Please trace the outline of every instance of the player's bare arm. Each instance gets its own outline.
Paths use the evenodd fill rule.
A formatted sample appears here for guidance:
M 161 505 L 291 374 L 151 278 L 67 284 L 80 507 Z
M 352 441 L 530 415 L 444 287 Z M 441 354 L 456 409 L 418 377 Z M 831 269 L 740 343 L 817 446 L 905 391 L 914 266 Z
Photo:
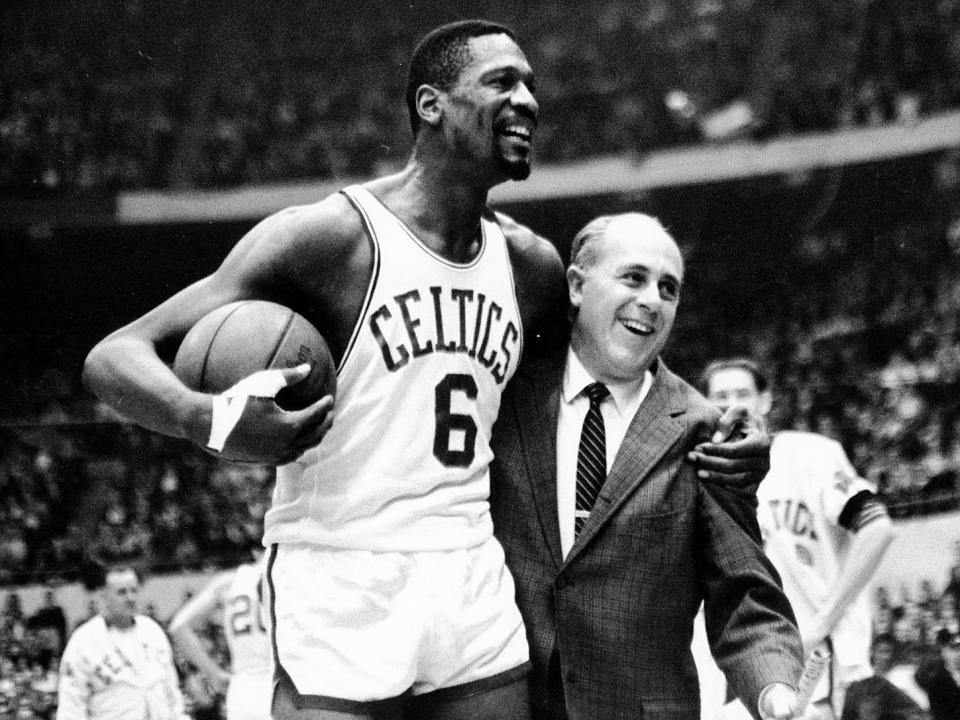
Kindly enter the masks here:
M 203 643 L 194 628 L 199 621 L 208 619 L 219 606 L 231 580 L 231 574 L 227 572 L 219 575 L 177 611 L 170 623 L 168 630 L 172 642 L 183 655 L 198 668 L 213 691 L 220 694 L 225 693 L 229 682 L 230 676 L 205 649 Z
M 852 602 L 860 595 L 870 582 L 896 535 L 895 529 L 886 509 L 871 493 L 863 492 L 851 499 L 841 516 L 841 522 L 848 522 L 853 535 L 836 581 L 829 589 L 810 626 L 805 632 L 803 639 L 805 648 L 808 653 L 829 636 Z M 851 509 L 849 521 L 844 517 Z
M 495 213 L 507 241 L 516 284 L 516 290 L 524 331 L 526 353 L 556 350 L 563 338 L 567 324 L 566 311 L 568 300 L 567 288 L 563 264 L 555 247 L 548 241 L 503 213 Z
M 214 273 L 194 283 L 138 319 L 105 338 L 88 355 L 83 372 L 86 387 L 135 422 L 157 432 L 187 439 L 204 448 L 209 438 L 212 412 L 212 396 L 188 389 L 168 367 L 185 333 L 206 313 L 229 302 L 248 299 L 264 299 L 288 305 L 311 321 L 326 338 L 336 359 L 340 354 L 361 302 L 369 271 L 369 249 L 357 217 L 344 198 L 333 196 L 316 205 L 288 209 L 266 219 L 244 236 Z M 266 463 L 286 463 L 320 441 L 329 426 L 332 398 L 326 397 L 301 411 L 282 411 L 272 400 L 250 402 L 230 436 L 224 454 L 234 459 Z M 303 370 L 283 370 L 288 384 L 304 378 Z

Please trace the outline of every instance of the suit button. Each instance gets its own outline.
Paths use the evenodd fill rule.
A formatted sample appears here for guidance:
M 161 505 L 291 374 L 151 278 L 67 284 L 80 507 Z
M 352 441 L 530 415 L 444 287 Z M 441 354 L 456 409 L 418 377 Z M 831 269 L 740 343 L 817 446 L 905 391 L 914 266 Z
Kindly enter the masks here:
M 565 674 L 565 681 L 570 684 L 575 684 L 577 680 L 577 676 L 572 670 L 568 670 Z
M 556 583 L 556 587 L 558 590 L 562 590 L 569 586 L 569 587 L 573 587 L 573 582 L 566 575 L 562 575 L 557 578 Z

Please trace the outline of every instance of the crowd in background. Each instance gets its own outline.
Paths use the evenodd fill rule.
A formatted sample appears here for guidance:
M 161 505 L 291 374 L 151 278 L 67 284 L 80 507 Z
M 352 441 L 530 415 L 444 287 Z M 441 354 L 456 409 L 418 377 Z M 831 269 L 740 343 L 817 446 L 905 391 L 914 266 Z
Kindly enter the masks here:
M 409 139 L 402 96 L 406 59 L 422 28 L 444 19 L 483 15 L 514 26 L 537 74 L 541 117 L 536 149 L 539 161 L 562 161 L 605 153 L 642 152 L 674 145 L 749 136 L 759 138 L 920 118 L 960 106 L 960 1 L 934 0 L 906 4 L 888 0 L 667 0 L 518 4 L 501 0 L 412 3 L 400 13 L 381 13 L 373 0 L 362 0 L 343 7 L 286 0 L 274 3 L 238 2 L 213 10 L 185 0 L 94 0 L 80 4 L 43 1 L 16 6 L 0 32 L 0 193 L 111 192 L 119 189 L 230 186 L 307 178 L 352 177 L 395 167 L 405 160 Z
M 62 439 L 57 443 L 60 453 L 37 449 L 11 438 L 0 455 L 0 585 L 56 575 L 70 579 L 86 553 L 107 559 L 138 559 L 155 570 L 233 565 L 249 557 L 250 550 L 259 544 L 273 470 L 260 466 L 223 464 L 200 451 L 121 423 L 90 427 L 111 437 L 109 446 L 91 454 L 96 445 L 88 438 Z

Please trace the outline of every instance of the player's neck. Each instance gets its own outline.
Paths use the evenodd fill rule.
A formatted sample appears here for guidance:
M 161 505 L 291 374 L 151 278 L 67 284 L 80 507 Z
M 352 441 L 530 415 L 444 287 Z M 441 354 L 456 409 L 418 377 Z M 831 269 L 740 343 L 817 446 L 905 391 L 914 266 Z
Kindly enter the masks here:
M 106 626 L 120 630 L 127 630 L 132 628 L 135 623 L 135 618 L 130 615 L 103 615 Z
M 445 181 L 440 174 L 425 169 L 412 162 L 386 187 L 380 198 L 420 239 L 437 252 L 453 261 L 471 260 L 478 250 L 480 241 L 480 220 L 486 204 L 486 190 L 472 183 Z M 377 195 L 378 187 L 374 183 L 370 189 Z

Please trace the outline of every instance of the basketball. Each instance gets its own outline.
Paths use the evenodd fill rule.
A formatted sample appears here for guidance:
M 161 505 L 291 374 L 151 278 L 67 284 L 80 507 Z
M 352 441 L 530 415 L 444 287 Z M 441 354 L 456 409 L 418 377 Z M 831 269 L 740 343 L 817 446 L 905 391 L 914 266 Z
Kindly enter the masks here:
M 291 368 L 306 362 L 312 366 L 309 375 L 300 382 L 282 389 L 276 396 L 277 405 L 286 410 L 302 409 L 324 396 L 336 392 L 336 369 L 326 341 L 315 327 L 303 317 L 287 307 L 268 301 L 251 300 L 230 303 L 208 313 L 193 326 L 182 341 L 173 364 L 173 372 L 191 389 L 212 393 L 224 392 L 242 379 L 258 371 L 269 369 Z

